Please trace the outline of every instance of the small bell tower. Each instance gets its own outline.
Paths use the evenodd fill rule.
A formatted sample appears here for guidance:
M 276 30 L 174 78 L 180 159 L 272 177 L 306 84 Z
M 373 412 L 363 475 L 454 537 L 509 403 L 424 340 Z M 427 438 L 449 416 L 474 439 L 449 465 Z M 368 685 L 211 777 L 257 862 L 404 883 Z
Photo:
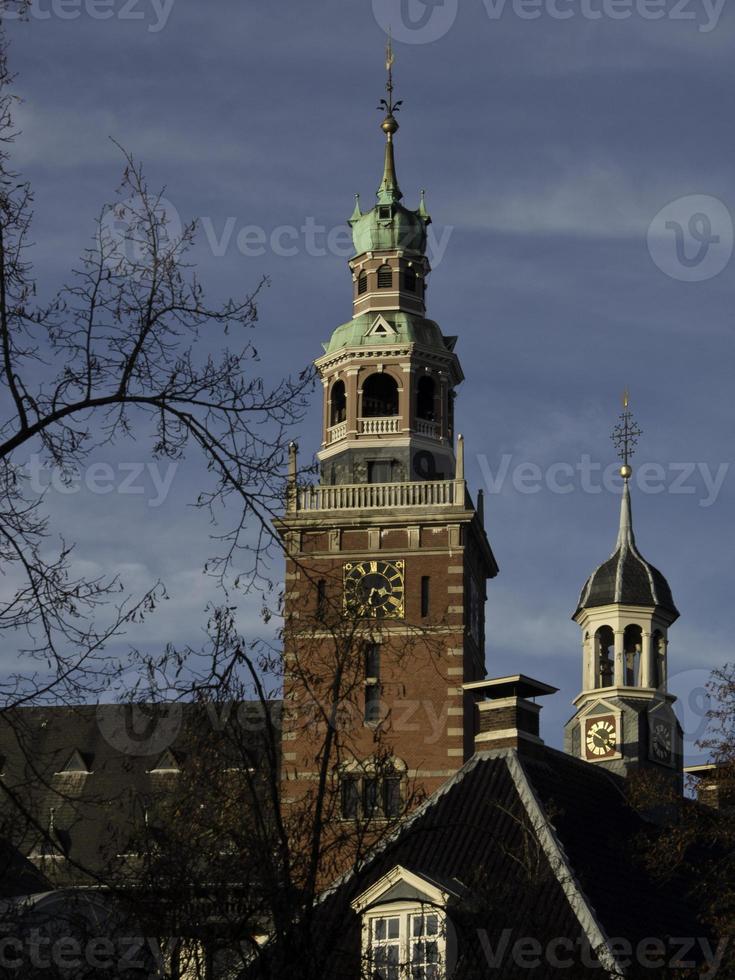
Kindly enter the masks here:
M 565 727 L 565 747 L 569 753 L 624 774 L 635 768 L 650 766 L 682 776 L 682 732 L 672 707 L 676 697 L 668 693 L 668 631 L 679 616 L 666 578 L 640 554 L 634 536 L 631 507 L 630 480 L 632 473 L 631 459 L 641 432 L 631 413 L 627 391 L 623 400 L 623 410 L 612 437 L 622 461 L 620 474 L 624 480 L 617 540 L 612 555 L 595 570 L 584 585 L 574 617 L 582 632 L 582 691 L 575 700 L 577 711 Z

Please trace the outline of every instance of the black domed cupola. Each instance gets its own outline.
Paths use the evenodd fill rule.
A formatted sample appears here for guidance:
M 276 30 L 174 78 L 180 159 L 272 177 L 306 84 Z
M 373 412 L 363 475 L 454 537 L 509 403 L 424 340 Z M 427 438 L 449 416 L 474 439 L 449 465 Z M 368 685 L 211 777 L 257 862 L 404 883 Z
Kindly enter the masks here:
M 664 575 L 641 555 L 636 545 L 632 524 L 629 481 L 626 477 L 624 484 L 618 539 L 613 554 L 592 573 L 582 589 L 576 615 L 583 609 L 617 604 L 661 609 L 670 615 L 672 623 L 679 615 L 674 603 L 670 587 Z

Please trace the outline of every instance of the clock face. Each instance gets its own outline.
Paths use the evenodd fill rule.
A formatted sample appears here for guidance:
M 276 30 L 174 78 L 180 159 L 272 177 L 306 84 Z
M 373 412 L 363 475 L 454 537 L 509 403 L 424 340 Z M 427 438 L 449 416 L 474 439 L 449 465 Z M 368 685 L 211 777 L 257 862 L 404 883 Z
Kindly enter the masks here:
M 604 759 L 615 755 L 617 748 L 617 727 L 614 715 L 587 719 L 585 726 L 585 743 L 587 759 Z
M 344 564 L 344 605 L 346 610 L 354 615 L 375 618 L 397 619 L 404 617 L 404 565 L 402 561 L 366 560 L 361 562 Z
M 673 738 L 671 726 L 664 722 L 659 721 L 654 723 L 651 735 L 651 754 L 653 759 L 661 762 L 670 763 L 672 756 Z

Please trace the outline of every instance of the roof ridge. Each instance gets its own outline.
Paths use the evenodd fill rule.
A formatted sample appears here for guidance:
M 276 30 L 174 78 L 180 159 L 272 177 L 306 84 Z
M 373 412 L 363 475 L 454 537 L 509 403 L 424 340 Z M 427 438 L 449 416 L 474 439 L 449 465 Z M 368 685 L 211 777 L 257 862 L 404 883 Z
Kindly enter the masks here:
M 535 791 L 518 752 L 514 749 L 505 761 L 527 815 L 572 911 L 591 943 L 594 952 L 603 968 L 613 977 L 623 977 L 624 972 L 617 960 L 603 926 L 598 920 L 596 912 L 583 891 L 575 875 L 564 848 Z

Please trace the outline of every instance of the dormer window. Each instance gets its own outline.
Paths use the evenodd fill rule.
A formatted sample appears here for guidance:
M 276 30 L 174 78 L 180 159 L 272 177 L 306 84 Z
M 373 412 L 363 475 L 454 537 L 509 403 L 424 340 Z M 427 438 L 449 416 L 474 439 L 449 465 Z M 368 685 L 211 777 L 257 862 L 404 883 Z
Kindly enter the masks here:
M 393 289 L 393 271 L 390 265 L 385 264 L 379 268 L 377 274 L 377 285 L 378 289 Z
M 181 771 L 178 760 L 172 751 L 167 749 L 159 759 L 155 766 L 149 772 L 155 774 L 177 774 Z
M 58 776 L 65 775 L 72 775 L 74 776 L 91 774 L 91 771 L 88 760 L 84 757 L 80 751 L 75 749 L 63 767 L 54 774 Z
M 397 865 L 352 903 L 352 909 L 362 916 L 362 951 L 363 975 L 380 980 L 445 980 L 452 974 L 456 961 L 455 933 L 447 912 L 448 904 L 460 898 L 466 890 L 459 882 L 452 881 L 450 886 Z
M 391 212 L 391 208 L 388 206 L 379 206 L 379 220 L 391 220 L 392 215 Z

